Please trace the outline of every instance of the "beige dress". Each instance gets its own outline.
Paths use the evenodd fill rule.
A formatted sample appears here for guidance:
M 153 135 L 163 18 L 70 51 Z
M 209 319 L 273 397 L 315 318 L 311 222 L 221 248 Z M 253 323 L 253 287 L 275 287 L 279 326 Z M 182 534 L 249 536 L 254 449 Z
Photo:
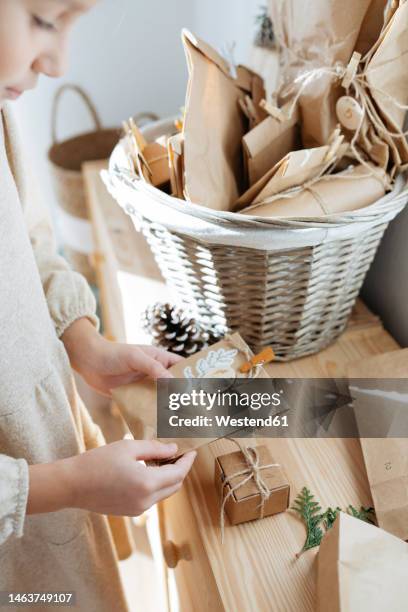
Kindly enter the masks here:
M 127 609 L 118 571 L 117 557 L 107 517 L 83 510 L 71 509 L 40 515 L 26 516 L 28 488 L 28 464 L 44 463 L 75 455 L 101 443 L 101 432 L 91 420 L 76 391 L 68 357 L 60 338 L 66 328 L 77 319 L 86 315 L 98 326 L 93 295 L 83 277 L 73 272 L 56 252 L 50 222 L 27 177 L 30 167 L 22 163 L 15 127 L 9 110 L 5 107 L 0 124 L 0 591 L 38 592 L 75 591 L 77 600 L 76 609 L 88 612 L 120 612 Z

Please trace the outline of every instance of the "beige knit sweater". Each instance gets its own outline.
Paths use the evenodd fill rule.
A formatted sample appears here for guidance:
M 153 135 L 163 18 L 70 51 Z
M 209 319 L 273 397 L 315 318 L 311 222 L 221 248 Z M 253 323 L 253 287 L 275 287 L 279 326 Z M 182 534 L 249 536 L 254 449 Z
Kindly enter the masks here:
M 79 317 L 87 316 L 97 325 L 94 298 L 85 280 L 69 268 L 64 259 L 57 255 L 49 219 L 28 178 L 30 167 L 23 163 L 15 127 L 9 109 L 5 108 L 0 123 L 0 591 L 76 591 L 77 609 L 89 612 L 120 612 L 127 609 L 120 581 L 112 536 L 106 517 L 82 510 L 70 509 L 42 515 L 25 516 L 29 484 L 28 464 L 49 462 L 77 454 L 101 443 L 100 432 L 83 406 L 76 390 L 67 354 L 60 338 L 66 328 Z

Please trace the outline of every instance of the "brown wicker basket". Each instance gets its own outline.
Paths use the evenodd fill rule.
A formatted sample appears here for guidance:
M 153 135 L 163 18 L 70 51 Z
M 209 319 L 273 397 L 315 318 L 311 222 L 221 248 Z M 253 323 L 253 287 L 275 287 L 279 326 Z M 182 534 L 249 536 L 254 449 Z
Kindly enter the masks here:
M 52 114 L 52 135 L 53 143 L 48 154 L 54 184 L 59 204 L 65 213 L 71 217 L 73 222 L 80 220 L 78 225 L 86 228 L 83 223 L 88 221 L 88 214 L 83 179 L 81 170 L 83 162 L 95 160 L 108 159 L 120 135 L 120 129 L 103 129 L 96 109 L 89 97 L 79 86 L 68 84 L 61 87 L 57 92 L 54 99 Z M 95 124 L 95 131 L 85 133 L 64 141 L 59 142 L 57 136 L 57 124 L 58 112 L 61 98 L 67 91 L 74 91 L 80 96 L 88 108 Z M 64 252 L 72 267 L 84 275 L 91 284 L 95 284 L 95 273 L 90 263 L 89 252 L 85 245 L 83 249 L 79 250 L 79 245 L 74 245 L 68 240 L 64 240 Z M 67 231 L 64 238 L 68 235 Z

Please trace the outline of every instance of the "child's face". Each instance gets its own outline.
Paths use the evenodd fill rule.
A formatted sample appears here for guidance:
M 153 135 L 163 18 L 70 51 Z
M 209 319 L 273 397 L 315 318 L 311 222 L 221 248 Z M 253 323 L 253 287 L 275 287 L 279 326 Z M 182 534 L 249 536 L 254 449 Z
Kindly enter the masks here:
M 25 90 L 35 88 L 40 73 L 52 77 L 60 77 L 66 69 L 66 62 L 68 35 L 73 24 L 79 16 L 91 8 L 98 0 L 0 0 L 0 107 L 6 99 L 17 99 Z

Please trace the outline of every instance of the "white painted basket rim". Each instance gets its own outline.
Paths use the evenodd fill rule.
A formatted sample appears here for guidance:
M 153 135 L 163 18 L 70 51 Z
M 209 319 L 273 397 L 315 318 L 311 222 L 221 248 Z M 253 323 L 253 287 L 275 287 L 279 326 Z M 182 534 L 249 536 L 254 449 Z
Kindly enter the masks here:
M 398 177 L 393 191 L 372 205 L 354 212 L 320 218 L 296 219 L 267 219 L 254 216 L 249 217 L 237 213 L 214 211 L 199 205 L 175 198 L 140 180 L 132 173 L 129 161 L 120 141 L 111 155 L 108 171 L 102 172 L 102 177 L 111 194 L 126 212 L 136 220 L 144 218 L 169 230 L 205 243 L 252 248 L 263 250 L 278 250 L 312 246 L 326 242 L 352 238 L 380 224 L 389 223 L 404 207 L 408 199 L 405 176 Z M 173 119 L 152 123 L 144 131 L 148 139 L 170 131 L 173 124 Z

